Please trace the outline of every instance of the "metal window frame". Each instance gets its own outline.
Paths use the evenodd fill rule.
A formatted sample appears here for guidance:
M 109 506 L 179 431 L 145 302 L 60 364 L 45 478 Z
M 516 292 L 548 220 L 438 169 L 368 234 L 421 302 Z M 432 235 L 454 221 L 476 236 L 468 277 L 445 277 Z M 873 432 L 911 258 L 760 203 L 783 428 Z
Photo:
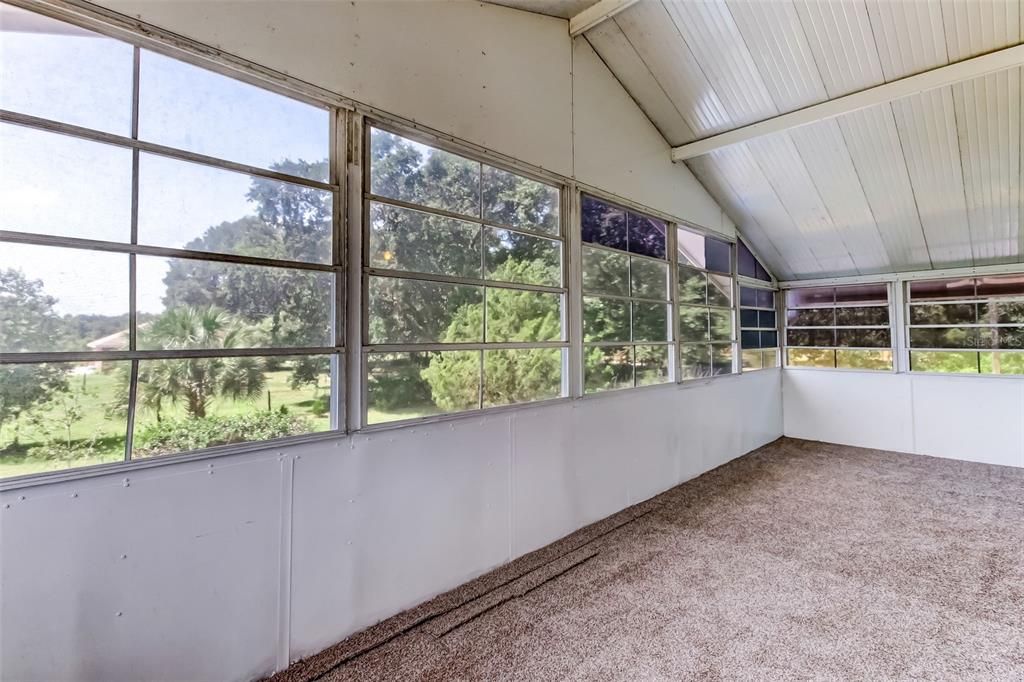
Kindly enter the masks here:
M 0 122 L 49 133 L 124 148 L 131 151 L 130 228 L 128 242 L 121 242 L 16 231 L 0 230 L 0 242 L 125 254 L 128 258 L 129 346 L 125 351 L 82 351 L 0 352 L 0 364 L 72 363 L 114 361 L 130 363 L 124 454 L 121 462 L 4 478 L 0 485 L 4 489 L 34 482 L 106 472 L 113 466 L 140 466 L 270 447 L 280 443 L 338 436 L 343 431 L 344 407 L 341 366 L 345 353 L 345 291 L 342 278 L 346 270 L 343 226 L 347 200 L 342 189 L 343 172 L 337 153 L 346 144 L 345 111 L 337 106 L 303 96 L 291 88 L 282 88 L 266 80 L 249 78 L 231 69 L 218 68 L 206 59 L 158 41 L 152 41 L 133 31 L 125 31 L 94 18 L 91 8 L 83 15 L 64 5 L 14 0 L 8 4 L 103 34 L 132 46 L 131 116 L 129 137 L 12 111 L 0 110 Z M 278 439 L 212 447 L 143 459 L 133 459 L 140 361 L 167 359 L 235 357 L 276 357 L 327 356 L 330 360 L 331 386 L 330 429 Z M 331 313 L 333 345 L 223 349 L 139 350 L 137 346 L 137 259 L 140 255 L 333 274 Z M 139 162 L 143 152 L 207 167 L 319 189 L 331 194 L 331 257 L 327 263 L 268 258 L 139 244 Z M 141 49 L 148 49 L 326 111 L 327 116 L 329 177 L 326 183 L 139 139 Z
M 360 242 L 361 327 L 359 336 L 360 408 L 356 430 L 374 430 L 432 422 L 458 415 L 462 416 L 571 399 L 570 325 L 567 311 L 571 280 L 567 221 L 566 182 L 520 169 L 448 138 L 437 138 L 419 129 L 405 126 L 392 120 L 356 114 L 361 120 L 359 127 L 361 136 L 358 174 L 361 188 Z M 477 407 L 453 412 L 440 411 L 429 415 L 369 424 L 369 362 L 370 354 L 432 352 L 475 351 L 480 353 Z M 477 287 L 481 289 L 483 308 L 482 342 L 372 343 L 369 335 L 370 305 L 368 291 L 371 276 Z M 480 278 L 475 278 L 372 267 L 370 261 L 371 202 L 453 219 L 478 226 L 480 230 Z M 474 216 L 382 196 L 371 192 L 371 134 L 377 129 L 465 159 L 478 166 L 478 215 Z M 484 402 L 485 378 L 485 350 L 537 350 L 562 348 L 562 374 L 559 397 L 504 405 L 486 406 Z M 560 295 L 562 339 L 555 341 L 515 342 L 487 341 L 487 289 L 504 289 Z M 558 233 L 508 225 L 484 218 L 483 201 L 483 171 L 485 165 L 550 187 L 559 193 Z M 484 232 L 489 229 L 505 230 L 558 243 L 560 247 L 561 287 L 486 279 Z

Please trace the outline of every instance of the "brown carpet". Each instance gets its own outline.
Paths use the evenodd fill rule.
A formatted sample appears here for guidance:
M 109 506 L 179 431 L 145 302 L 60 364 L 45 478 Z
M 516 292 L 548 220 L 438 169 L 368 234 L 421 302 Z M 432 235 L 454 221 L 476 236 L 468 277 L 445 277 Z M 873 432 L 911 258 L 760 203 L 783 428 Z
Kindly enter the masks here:
M 1024 680 L 1024 470 L 787 439 L 783 439 L 583 530 L 422 605 L 383 622 L 279 673 L 274 681 L 425 680 L 856 679 Z

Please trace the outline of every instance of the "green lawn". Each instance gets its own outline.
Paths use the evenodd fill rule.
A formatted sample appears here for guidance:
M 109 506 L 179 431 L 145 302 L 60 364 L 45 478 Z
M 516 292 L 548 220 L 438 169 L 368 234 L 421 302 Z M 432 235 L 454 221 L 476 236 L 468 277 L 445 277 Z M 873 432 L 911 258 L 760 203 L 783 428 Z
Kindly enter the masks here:
M 0 428 L 0 478 L 123 460 L 126 418 L 109 414 L 108 406 L 114 402 L 123 379 L 120 372 L 111 371 L 69 377 L 70 390 Z M 316 398 L 329 392 L 326 378 L 318 390 L 310 386 L 293 389 L 289 386 L 290 370 L 267 372 L 267 386 L 261 397 L 254 401 L 240 401 L 218 398 L 211 403 L 207 415 L 228 416 L 239 415 L 267 409 L 268 393 L 271 409 L 277 410 L 284 405 L 291 414 L 304 416 L 312 423 L 314 432 L 330 429 L 329 415 L 316 416 L 311 411 Z M 27 456 L 29 448 L 45 444 L 47 432 L 55 440 L 70 440 L 81 445 L 93 439 L 94 449 L 92 454 L 78 457 L 73 461 Z M 182 404 L 168 404 L 162 410 L 161 419 L 182 419 L 187 415 Z M 136 417 L 136 434 L 143 426 L 157 422 L 156 417 L 150 410 L 140 410 Z

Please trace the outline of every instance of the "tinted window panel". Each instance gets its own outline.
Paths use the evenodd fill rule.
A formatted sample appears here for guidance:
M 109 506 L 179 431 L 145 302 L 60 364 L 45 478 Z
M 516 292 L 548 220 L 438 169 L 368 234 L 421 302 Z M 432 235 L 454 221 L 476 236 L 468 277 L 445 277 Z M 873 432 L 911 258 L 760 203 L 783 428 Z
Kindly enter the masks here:
M 758 326 L 765 328 L 774 328 L 776 325 L 776 315 L 775 311 L 760 310 L 758 313 L 759 321 Z
M 757 289 L 757 307 L 768 308 L 775 308 L 774 291 L 763 289 Z
M 1020 274 L 1012 274 L 1014 275 L 990 276 L 977 278 L 976 282 L 977 292 L 977 296 L 1006 297 L 1011 296 L 1024 297 L 1024 275 Z
M 370 342 L 374 344 L 483 342 L 483 287 L 388 277 L 369 277 L 369 318 Z
M 741 342 L 743 347 L 755 349 L 762 347 L 760 337 L 760 333 L 757 331 L 745 331 L 747 330 L 741 332 Z
M 705 253 L 706 269 L 713 272 L 717 272 L 729 274 L 732 272 L 731 257 L 731 245 L 727 242 L 722 241 L 709 237 L 705 237 Z
M 581 201 L 581 225 L 582 241 L 601 245 L 621 250 L 627 250 L 626 212 L 590 196 L 584 195 Z
M 986 324 L 1024 324 L 1024 301 L 1000 301 L 989 303 L 978 303 L 978 322 Z
M 0 122 L 0 229 L 14 231 L 123 242 L 130 241 L 131 224 L 132 152 L 127 149 Z M 0 79 L 0 94 L 6 91 L 8 83 Z M 0 37 L 8 36 L 0 28 Z
M 889 325 L 889 312 L 887 307 L 850 307 L 848 308 L 836 308 L 836 326 L 862 326 L 885 325 Z
M 633 253 L 658 258 L 666 258 L 666 245 L 667 225 L 662 221 L 629 212 L 627 216 L 628 232 L 628 250 Z
M 955 280 L 927 281 L 916 281 L 910 283 L 910 299 L 915 300 L 965 299 L 975 297 L 975 281 L 971 279 L 957 279 Z
M 498 281 L 557 287 L 561 285 L 561 242 L 527 235 L 509 230 L 505 230 L 487 227 L 485 231 L 484 254 L 487 279 Z
M 369 255 L 371 267 L 477 279 L 481 278 L 480 237 L 481 229 L 479 225 L 438 215 L 371 202 L 370 209 Z
M 324 182 L 328 181 L 329 117 L 328 111 L 160 54 L 142 50 L 140 70 L 139 135 L 141 139 L 202 154 Z
M 976 304 L 969 303 L 965 304 L 922 304 L 910 306 L 910 324 L 939 325 L 974 324 L 977 320 L 977 313 Z
M 827 347 L 836 345 L 835 340 L 834 330 L 830 329 L 793 329 L 791 328 L 787 330 L 787 344 L 793 346 L 812 346 Z
M 832 304 L 835 300 L 835 289 L 831 287 L 824 287 L 822 288 L 815 288 L 795 289 L 788 292 L 788 305 L 791 307 L 813 307 Z
M 757 270 L 756 265 L 756 260 L 753 255 L 747 247 L 742 241 L 737 241 L 737 270 L 738 274 L 756 279 Z
M 32 12 L 4 4 L 0 6 L 0 93 L 0 108 L 124 136 L 131 134 L 133 46 Z
M 807 309 L 795 309 L 787 311 L 787 322 L 789 326 L 803 327 L 806 326 L 833 326 L 835 323 L 835 309 L 831 308 L 809 308 Z
M 633 348 L 629 346 L 602 346 L 584 348 L 584 370 L 585 392 L 589 393 L 634 387 L 634 377 Z
M 760 331 L 761 337 L 762 347 L 767 348 L 773 348 L 778 347 L 778 331 Z
M 886 284 L 859 284 L 836 287 L 836 300 L 837 304 L 850 303 L 873 303 L 886 304 L 888 300 L 888 290 Z
M 1002 327 L 997 330 L 998 339 L 998 343 L 992 346 L 1007 349 L 1024 350 L 1024 327 Z
M 760 280 L 768 282 L 772 279 L 770 274 L 759 261 L 756 264 L 756 273 L 755 277 Z
M 758 310 L 748 309 L 741 309 L 740 313 L 741 317 L 741 327 L 748 328 L 755 328 L 759 326 L 759 321 Z
M 556 236 L 559 231 L 559 189 L 494 167 L 484 165 L 482 171 L 483 219 L 514 227 L 549 233 Z
M 582 250 L 583 288 L 584 292 L 589 293 L 628 296 L 630 292 L 629 255 L 616 253 L 584 246 Z
M 481 167 L 479 163 L 446 151 L 434 148 L 383 130 L 372 128 L 370 143 L 371 164 L 370 175 L 370 192 L 380 196 L 473 217 L 480 216 L 480 181 Z
M 836 332 L 836 345 L 846 347 L 865 347 L 869 348 L 880 347 L 891 347 L 890 332 L 888 329 L 838 329 Z
M 740 306 L 757 307 L 758 305 L 758 290 L 750 287 L 740 286 Z
M 978 348 L 980 341 L 979 328 L 962 328 L 952 327 L 950 328 L 913 328 L 909 329 L 911 347 L 924 348 Z

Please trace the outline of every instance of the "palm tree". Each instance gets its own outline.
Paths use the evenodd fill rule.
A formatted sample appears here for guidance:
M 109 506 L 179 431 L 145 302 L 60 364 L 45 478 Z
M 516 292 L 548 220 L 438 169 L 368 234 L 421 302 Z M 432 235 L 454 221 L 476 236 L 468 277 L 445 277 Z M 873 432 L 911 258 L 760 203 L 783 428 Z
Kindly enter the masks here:
M 254 399 L 262 393 L 266 385 L 264 359 L 256 357 L 216 357 L 212 358 L 187 358 L 144 361 L 139 364 L 139 398 L 142 405 L 154 411 L 159 422 L 163 401 L 184 402 L 187 415 L 192 418 L 204 418 L 210 402 L 217 396 L 239 399 Z M 140 329 L 139 347 L 143 349 L 181 350 L 202 349 L 207 350 L 252 347 L 261 331 L 229 313 L 213 306 L 200 308 L 185 306 L 169 309 L 151 322 L 144 330 Z

